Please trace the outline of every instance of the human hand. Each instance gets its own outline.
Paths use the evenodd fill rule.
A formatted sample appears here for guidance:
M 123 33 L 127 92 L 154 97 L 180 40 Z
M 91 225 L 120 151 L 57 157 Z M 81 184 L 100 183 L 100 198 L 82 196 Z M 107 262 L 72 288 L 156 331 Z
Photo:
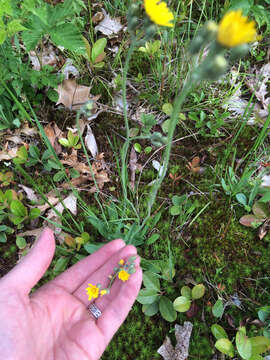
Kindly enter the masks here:
M 104 246 L 96 252 L 77 263 L 60 275 L 40 288 L 30 296 L 30 291 L 43 275 L 51 262 L 55 248 L 54 233 L 49 229 L 45 229 L 37 242 L 28 254 L 6 275 L 0 281 L 0 358 L 7 360 L 98 360 L 117 330 L 125 319 L 135 300 L 141 285 L 142 277 L 142 272 L 139 266 L 139 258 L 135 259 L 136 271 L 125 284 L 118 279 L 113 284 L 109 293 L 94 301 L 103 314 L 96 321 L 86 307 L 89 303 L 85 289 L 89 283 L 107 285 L 109 281 L 108 276 L 121 259 L 126 259 L 137 253 L 135 247 L 126 244 L 121 240 L 114 240 Z

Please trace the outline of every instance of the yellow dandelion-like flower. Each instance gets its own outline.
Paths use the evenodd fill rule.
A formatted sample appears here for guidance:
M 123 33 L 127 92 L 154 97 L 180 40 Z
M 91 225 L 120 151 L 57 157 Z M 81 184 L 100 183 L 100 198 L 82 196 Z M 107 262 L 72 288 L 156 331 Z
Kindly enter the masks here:
M 219 24 L 218 30 L 217 41 L 222 45 L 230 48 L 247 43 L 255 41 L 257 39 L 257 35 L 255 25 L 256 25 L 254 21 L 249 21 L 247 16 L 242 16 L 242 10 L 235 11 L 231 11 L 226 14 L 223 18 Z
M 121 270 L 118 274 L 118 278 L 124 282 L 128 280 L 130 276 L 130 274 L 128 274 L 125 270 Z
M 167 6 L 167 5 L 164 1 L 154 0 L 144 0 L 144 7 L 146 12 L 149 17 L 155 24 L 163 26 L 172 27 L 173 27 L 172 20 L 173 22 L 174 18 L 173 14 Z
M 87 296 L 88 294 L 88 299 L 89 301 L 93 299 L 91 298 L 98 298 L 99 292 L 99 288 L 96 286 L 89 283 L 89 287 L 86 288 Z
M 122 258 L 119 262 L 119 265 L 122 265 L 120 266 L 124 265 L 124 260 Z
M 100 291 L 100 295 L 102 296 L 106 294 L 107 294 L 107 290 L 105 289 L 104 289 Z

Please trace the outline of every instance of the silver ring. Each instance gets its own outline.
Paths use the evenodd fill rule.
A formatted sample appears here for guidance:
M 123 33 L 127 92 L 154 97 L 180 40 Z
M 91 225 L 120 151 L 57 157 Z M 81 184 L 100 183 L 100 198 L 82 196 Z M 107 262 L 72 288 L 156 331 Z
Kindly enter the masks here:
M 90 312 L 95 318 L 96 319 L 98 319 L 102 314 L 101 310 L 93 303 L 92 303 L 90 304 L 89 304 L 87 308 L 88 308 Z

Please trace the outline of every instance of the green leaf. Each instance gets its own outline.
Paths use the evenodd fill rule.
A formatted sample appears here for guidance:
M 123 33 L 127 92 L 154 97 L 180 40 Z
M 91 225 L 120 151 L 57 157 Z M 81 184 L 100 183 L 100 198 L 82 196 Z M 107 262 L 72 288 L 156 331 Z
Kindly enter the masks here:
M 262 336 L 255 336 L 257 337 L 252 337 L 249 339 L 251 343 L 252 347 L 252 355 L 259 355 L 269 350 L 270 350 L 270 339 L 266 337 Z
M 64 271 L 66 268 L 70 259 L 69 257 L 60 257 L 56 262 L 56 263 L 53 269 L 53 273 L 56 275 Z
M 29 150 L 29 154 L 35 159 L 39 159 L 40 155 L 40 152 L 37 146 L 33 145 L 30 145 Z
M 170 213 L 172 216 L 176 216 L 180 214 L 182 209 L 180 209 L 182 208 L 176 205 L 172 206 L 170 209 Z
M 155 290 L 149 289 L 141 289 L 136 299 L 139 303 L 144 304 L 151 304 L 157 301 L 159 296 Z
M 25 146 L 21 146 L 17 151 L 16 156 L 17 157 L 13 159 L 13 160 L 15 164 L 22 164 L 26 162 L 28 158 L 28 155 L 27 150 Z
M 15 217 L 19 217 L 23 218 L 27 216 L 27 210 L 25 206 L 23 205 L 21 201 L 17 200 L 13 200 L 10 205 L 10 209 L 13 215 L 17 216 Z
M 152 273 L 153 272 L 147 271 L 143 273 L 143 283 L 146 288 L 149 289 L 155 290 L 156 292 L 160 291 L 160 283 L 159 278 Z
M 172 201 L 173 205 L 180 207 L 187 199 L 187 196 L 185 195 L 180 196 L 176 195 L 172 197 Z
M 145 315 L 149 316 L 153 316 L 154 315 L 158 312 L 159 308 L 159 303 L 157 302 L 155 302 L 151 304 L 144 304 L 142 307 L 142 311 L 143 311 Z
M 236 335 L 236 346 L 238 351 L 240 355 L 243 359 L 247 360 L 251 357 L 252 351 L 252 345 L 250 339 L 246 336 L 245 331 L 242 331 L 240 326 L 240 328 Z
M 160 235 L 156 233 L 155 233 L 151 235 L 150 238 L 147 239 L 146 242 L 147 245 L 150 245 L 157 241 L 160 237 Z
M 202 284 L 197 284 L 197 285 L 193 287 L 192 292 L 192 299 L 198 299 L 202 297 L 205 293 L 205 286 Z
M 230 340 L 227 339 L 227 338 L 223 338 L 216 341 L 218 342 L 215 343 L 215 347 L 221 352 L 230 357 L 233 357 L 234 355 L 234 349 L 233 345 Z
M 62 181 L 65 177 L 66 175 L 65 171 L 61 170 L 62 171 L 58 171 L 53 177 L 53 180 L 56 182 Z
M 268 318 L 270 321 L 270 306 L 266 306 L 261 308 L 260 308 L 258 312 L 258 316 L 260 321 L 265 322 Z M 0 226 L 0 230 L 1 232 L 1 228 Z
M 261 197 L 263 198 L 260 198 L 260 202 L 266 203 L 270 201 L 270 191 L 266 193 Z
M 6 243 L 7 241 L 7 237 L 5 233 L 4 232 L 0 232 L 0 243 Z
M 191 301 L 187 298 L 184 296 L 180 296 L 175 299 L 173 303 L 174 309 L 179 312 L 184 312 L 188 311 L 191 305 Z
M 65 24 L 60 25 L 50 31 L 50 35 L 53 42 L 57 45 L 63 46 L 65 49 L 73 51 L 79 54 L 81 54 L 85 53 L 85 45 L 81 34 L 78 30 L 74 24 L 69 23 L 65 23 Z
M 35 219 L 39 217 L 41 212 L 40 209 L 36 208 L 32 208 L 30 211 L 29 216 L 30 220 L 31 220 Z
M 230 2 L 230 6 L 228 10 L 235 10 L 240 9 L 242 10 L 244 15 L 247 15 L 250 9 L 254 2 L 253 0 L 231 0 Z
M 0 45 L 3 44 L 6 39 L 7 35 L 7 33 L 5 29 L 0 29 Z
M 164 105 L 163 103 L 162 110 L 165 114 L 169 116 L 171 115 L 173 111 L 173 107 L 171 103 L 165 103 Z
M 236 193 L 236 198 L 239 203 L 245 206 L 247 204 L 247 200 L 246 196 L 242 193 L 238 193 L 237 195 Z
M 192 297 L 191 293 L 191 289 L 187 286 L 183 286 L 181 289 L 181 295 L 185 297 L 190 300 L 191 300 L 191 295 Z
M 69 147 L 70 145 L 70 143 L 68 139 L 64 138 L 61 138 L 58 140 L 61 145 L 65 147 Z
M 142 149 L 141 145 L 139 143 L 135 143 L 133 146 L 135 151 L 139 153 L 141 153 Z
M 214 316 L 218 318 L 222 317 L 224 310 L 224 308 L 223 303 L 221 299 L 218 299 L 214 305 L 212 309 L 212 312 Z
M 107 44 L 107 42 L 106 38 L 99 38 L 94 44 L 92 49 L 91 58 L 92 63 L 94 63 L 97 57 L 104 52 L 104 50 Z
M 25 248 L 27 244 L 24 238 L 20 236 L 17 236 L 16 239 L 16 244 L 19 249 L 23 249 Z
M 171 123 L 170 119 L 168 119 L 164 121 L 161 126 L 163 131 L 163 132 L 167 134 L 169 130 L 170 124 Z
M 263 219 L 268 217 L 269 216 L 269 212 L 267 204 L 257 201 L 253 204 L 252 209 L 252 210 L 255 216 L 259 219 Z M 261 199 L 259 200 L 261 201 Z
M 228 336 L 226 332 L 223 327 L 217 324 L 213 324 L 211 327 L 211 331 L 214 336 L 217 340 L 224 338 L 228 338 Z
M 176 320 L 177 316 L 177 314 L 171 301 L 171 300 L 164 296 L 161 296 L 159 303 L 159 309 L 162 316 L 166 321 L 172 322 Z
M 13 36 L 16 33 L 23 30 L 26 30 L 26 28 L 21 24 L 20 20 L 16 19 L 15 19 L 11 21 L 7 24 L 7 31 L 9 36 Z

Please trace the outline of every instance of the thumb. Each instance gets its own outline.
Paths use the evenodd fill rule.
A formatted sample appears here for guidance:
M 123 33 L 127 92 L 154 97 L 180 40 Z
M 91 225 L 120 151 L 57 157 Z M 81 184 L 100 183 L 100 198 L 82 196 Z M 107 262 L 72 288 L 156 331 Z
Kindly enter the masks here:
M 14 288 L 19 292 L 27 295 L 43 275 L 49 266 L 53 257 L 55 249 L 55 242 L 53 233 L 51 229 L 45 228 L 36 242 L 34 246 L 26 256 L 1 280 L 2 284 L 9 288 Z

